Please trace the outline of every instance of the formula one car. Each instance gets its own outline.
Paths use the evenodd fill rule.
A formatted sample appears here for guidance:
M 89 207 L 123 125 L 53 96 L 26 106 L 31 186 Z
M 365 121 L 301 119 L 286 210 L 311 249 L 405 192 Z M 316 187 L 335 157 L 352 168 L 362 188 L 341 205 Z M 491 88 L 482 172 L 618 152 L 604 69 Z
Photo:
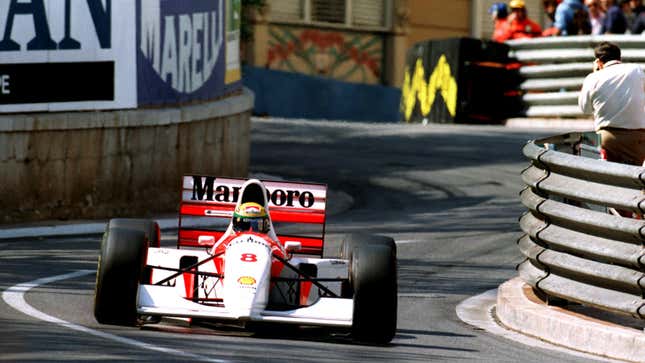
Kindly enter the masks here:
M 392 340 L 396 332 L 397 304 L 396 248 L 390 237 L 353 234 L 343 240 L 338 258 L 322 258 L 325 227 L 326 185 L 286 182 L 274 182 L 193 175 L 184 177 L 180 210 L 177 248 L 160 248 L 160 229 L 155 221 L 136 219 L 113 219 L 109 221 L 102 242 L 97 271 L 94 310 L 96 321 L 106 324 L 138 325 L 160 321 L 161 316 L 176 317 L 233 323 L 244 327 L 255 324 L 278 323 L 331 327 L 349 331 L 355 341 L 384 344 Z M 207 219 L 210 228 L 194 229 L 181 224 L 187 219 Z

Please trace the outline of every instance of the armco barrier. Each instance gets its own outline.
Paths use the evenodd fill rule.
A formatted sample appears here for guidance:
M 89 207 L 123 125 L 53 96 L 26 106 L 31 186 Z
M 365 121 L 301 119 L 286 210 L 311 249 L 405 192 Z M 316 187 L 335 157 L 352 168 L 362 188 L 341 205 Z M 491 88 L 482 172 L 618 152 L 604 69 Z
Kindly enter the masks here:
M 577 117 L 583 115 L 577 104 L 578 94 L 584 79 L 591 71 L 594 58 L 593 47 L 601 41 L 609 41 L 621 46 L 623 61 L 637 63 L 645 69 L 645 37 L 638 35 L 605 35 L 601 36 L 585 36 L 551 37 L 515 40 L 507 42 L 511 49 L 510 56 L 520 61 L 523 65 L 520 69 L 520 74 L 524 79 L 520 86 L 525 106 L 524 115 L 530 117 Z
M 520 219 L 520 225 L 525 235 L 518 240 L 519 247 L 526 260 L 518 266 L 520 277 L 538 292 L 550 297 L 555 297 L 610 311 L 645 319 L 645 220 L 620 216 L 606 211 L 613 209 L 642 216 L 645 212 L 645 168 L 615 163 L 572 155 L 546 148 L 543 144 L 562 145 L 565 139 L 576 139 L 574 133 L 528 143 L 522 151 L 531 161 L 531 165 L 523 171 L 522 178 L 527 187 L 521 193 L 521 201 L 529 210 Z

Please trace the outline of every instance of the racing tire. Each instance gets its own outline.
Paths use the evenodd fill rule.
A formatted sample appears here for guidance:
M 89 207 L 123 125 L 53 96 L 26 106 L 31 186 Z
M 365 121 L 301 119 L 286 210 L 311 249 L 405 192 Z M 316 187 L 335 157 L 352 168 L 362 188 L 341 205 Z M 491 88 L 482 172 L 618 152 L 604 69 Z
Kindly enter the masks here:
M 137 324 L 138 315 L 136 306 L 137 302 L 137 295 L 140 282 L 144 279 L 144 271 L 147 255 L 147 249 L 150 243 L 146 229 L 146 224 L 136 223 L 129 224 L 120 220 L 114 220 L 109 223 L 102 240 L 98 263 L 95 290 L 94 313 L 96 319 L 99 323 L 107 324 L 133 326 Z
M 339 258 L 350 261 L 351 264 L 353 248 L 375 245 L 385 245 L 392 249 L 395 253 L 394 258 L 396 261 L 396 246 L 394 240 L 390 237 L 377 235 L 373 235 L 361 233 L 347 234 L 341 242 L 339 252 Z M 346 298 L 351 298 L 354 293 L 351 281 L 351 275 L 349 282 L 343 282 L 341 286 L 341 297 Z
M 109 221 L 108 229 L 120 228 L 125 229 L 129 229 L 141 231 L 145 232 L 146 238 L 150 247 L 160 247 L 160 231 L 158 223 L 152 220 L 144 219 L 116 218 Z
M 354 294 L 353 299 L 354 309 L 353 313 L 352 336 L 355 341 L 373 344 L 388 344 L 396 334 L 398 297 L 397 299 L 397 291 L 396 246 L 392 243 L 362 243 L 353 248 L 350 261 L 350 280 Z
M 143 219 L 121 218 L 109 220 L 108 230 L 117 228 L 137 230 L 145 232 L 148 247 L 153 247 L 160 248 L 160 229 L 158 223 L 152 220 Z M 143 272 L 141 282 L 149 284 L 151 283 L 152 272 L 152 268 L 146 267 Z
M 351 260 L 352 252 L 355 247 L 366 245 L 384 245 L 391 246 L 396 252 L 395 243 L 391 237 L 376 235 L 365 234 L 359 233 L 353 233 L 345 236 L 341 243 L 339 253 L 340 260 L 341 259 Z

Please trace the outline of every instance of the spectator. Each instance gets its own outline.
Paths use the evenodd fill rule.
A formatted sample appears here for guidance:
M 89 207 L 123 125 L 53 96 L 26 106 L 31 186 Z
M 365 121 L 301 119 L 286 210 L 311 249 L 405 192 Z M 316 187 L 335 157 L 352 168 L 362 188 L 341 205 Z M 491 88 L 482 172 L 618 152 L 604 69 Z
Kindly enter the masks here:
M 554 27 L 556 28 L 554 35 L 568 35 L 591 34 L 591 25 L 588 12 L 580 0 L 565 0 L 557 6 L 555 13 Z
M 508 17 L 507 23 L 504 34 L 505 39 L 509 39 L 532 38 L 541 36 L 542 31 L 540 26 L 532 20 L 528 18 L 524 0 L 512 0 L 509 5 L 511 13 Z
M 555 20 L 555 12 L 558 5 L 561 1 L 555 0 L 543 0 L 543 6 L 544 12 L 548 19 L 548 22 L 546 23 L 547 27 L 552 27 Z
M 584 5 L 588 8 L 591 27 L 591 35 L 598 35 L 602 34 L 602 25 L 605 15 L 605 14 L 600 5 L 599 0 L 586 0 Z
M 629 4 L 632 12 L 637 18 L 644 10 L 645 12 L 645 7 L 642 0 L 629 0 Z
M 640 166 L 645 159 L 645 87 L 645 75 L 638 64 L 621 63 L 621 52 L 619 47 L 612 43 L 602 42 L 594 48 L 595 58 L 593 68 L 593 72 L 586 77 L 579 95 L 579 105 L 584 113 L 593 113 L 596 132 L 601 135 L 601 145 L 605 152 L 609 161 Z
M 601 0 L 602 5 L 605 10 L 606 14 L 605 18 L 603 22 L 602 31 L 603 34 L 624 34 L 627 30 L 626 25 L 627 27 L 626 19 L 620 7 L 616 4 L 615 0 Z
M 634 24 L 631 30 L 632 35 L 633 34 L 642 34 L 645 29 L 645 12 L 641 12 L 635 20 Z
M 632 0 L 629 2 L 631 9 L 632 13 L 635 14 L 634 22 L 630 30 L 632 34 L 641 34 L 645 29 L 645 7 L 642 0 Z
M 621 0 L 620 3 L 620 7 L 625 17 L 626 23 L 626 31 L 627 33 L 631 33 L 631 31 L 636 19 L 636 16 L 632 9 L 630 5 L 630 0 Z
M 543 30 L 542 36 L 552 36 L 557 35 L 557 28 L 554 27 L 555 16 L 555 12 L 558 5 L 561 2 L 557 0 L 543 0 L 543 6 L 544 12 L 547 18 L 544 31 Z
M 507 7 L 505 3 L 495 3 L 489 8 L 488 13 L 492 15 L 492 19 L 494 22 L 494 31 L 492 37 L 492 41 L 502 42 L 506 41 L 505 36 L 505 29 L 507 25 L 507 21 L 508 11 Z

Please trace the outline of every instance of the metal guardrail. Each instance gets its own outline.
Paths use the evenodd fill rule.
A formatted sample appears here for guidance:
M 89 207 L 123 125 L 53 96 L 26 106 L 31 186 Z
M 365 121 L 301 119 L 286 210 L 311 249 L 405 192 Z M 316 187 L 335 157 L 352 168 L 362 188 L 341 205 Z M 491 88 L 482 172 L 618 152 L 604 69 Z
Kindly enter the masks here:
M 523 94 L 523 100 L 526 106 L 525 116 L 532 117 L 579 117 L 583 115 L 577 104 L 577 97 L 585 76 L 591 72 L 593 59 L 593 46 L 602 41 L 612 41 L 621 47 L 623 60 L 629 62 L 640 64 L 645 70 L 645 37 L 638 35 L 604 35 L 602 36 L 585 36 L 551 37 L 515 40 L 506 43 L 511 47 L 510 56 L 523 64 L 519 71 L 524 80 L 520 85 L 520 90 Z
M 545 295 L 639 318 L 645 320 L 645 220 L 641 219 L 645 212 L 645 168 L 609 162 L 569 154 L 551 149 L 568 145 L 571 149 L 579 147 L 584 134 L 573 133 L 528 143 L 523 149 L 524 155 L 531 160 L 531 165 L 522 172 L 522 179 L 527 187 L 520 194 L 523 205 L 528 208 L 528 212 L 521 217 L 519 223 L 524 234 L 518 241 L 519 249 L 527 259 L 517 266 L 521 278 L 539 292 Z M 609 213 L 613 209 L 632 213 L 638 218 L 623 217 L 617 213 Z

